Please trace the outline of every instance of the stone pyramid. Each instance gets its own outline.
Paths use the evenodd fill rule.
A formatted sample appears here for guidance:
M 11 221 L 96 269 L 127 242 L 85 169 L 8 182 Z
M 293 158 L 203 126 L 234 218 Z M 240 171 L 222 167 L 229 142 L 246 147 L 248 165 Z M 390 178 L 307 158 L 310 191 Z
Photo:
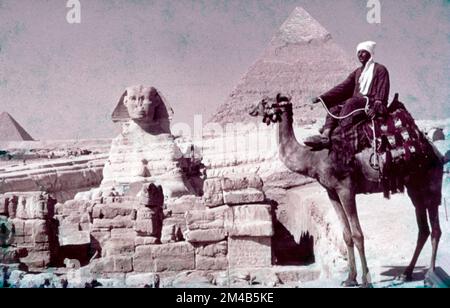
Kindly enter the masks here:
M 356 61 L 333 42 L 331 34 L 317 21 L 302 8 L 297 7 L 277 32 L 266 49 L 258 60 L 250 67 L 237 86 L 210 121 L 223 124 L 241 122 L 245 123 L 256 119 L 248 117 L 248 111 L 251 106 L 259 102 L 265 96 L 275 97 L 277 93 L 289 94 L 293 97 L 295 120 L 300 124 L 310 123 L 318 117 L 324 116 L 323 106 L 313 106 L 310 102 L 311 98 L 322 94 L 344 80 L 357 66 Z
M 34 140 L 25 130 L 10 114 L 4 112 L 0 114 L 0 141 L 32 141 Z

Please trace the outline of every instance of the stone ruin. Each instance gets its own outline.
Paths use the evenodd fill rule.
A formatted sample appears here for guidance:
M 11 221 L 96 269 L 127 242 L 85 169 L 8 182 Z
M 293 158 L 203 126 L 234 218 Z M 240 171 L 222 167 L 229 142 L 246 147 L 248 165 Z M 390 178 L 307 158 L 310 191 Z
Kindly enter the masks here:
M 26 195 L 8 194 L 3 196 L 0 213 L 12 227 L 13 238 L 6 245 L 14 257 L 7 260 L 6 253 L 2 257 L 2 264 L 20 263 L 27 271 L 44 271 L 50 267 L 60 268 L 60 273 L 64 276 L 75 270 L 82 272 L 86 280 L 93 279 L 122 278 L 124 282 L 146 275 L 172 275 L 188 271 L 208 271 L 217 272 L 243 268 L 267 268 L 272 266 L 272 237 L 274 233 L 272 208 L 266 201 L 262 188 L 262 181 L 257 177 L 242 178 L 226 178 L 208 179 L 205 183 L 205 196 L 188 195 L 165 201 L 162 187 L 144 183 L 136 196 L 125 196 L 111 195 L 92 200 L 72 200 L 59 205 L 47 195 L 31 194 Z
M 183 157 L 178 155 L 180 151 L 166 126 L 167 110 L 157 90 L 149 87 L 138 86 L 129 88 L 122 97 L 113 117 L 122 121 L 123 131 L 113 142 L 100 187 L 76 195 L 75 199 L 59 203 L 45 192 L 19 193 L 8 192 L 0 197 L 0 216 L 11 228 L 9 239 L 3 243 L 2 263 L 25 270 L 20 277 L 27 275 L 25 271 L 45 272 L 49 268 L 55 268 L 53 279 L 63 277 L 65 284 L 60 281 L 59 285 L 79 287 L 95 279 L 113 279 L 115 285 L 130 286 L 172 286 L 174 277 L 182 273 L 203 273 L 210 284 L 223 285 L 232 283 L 229 273 L 235 271 L 235 278 L 249 281 L 249 269 L 271 269 L 273 264 L 272 238 L 274 234 L 275 213 L 271 202 L 266 199 L 261 178 L 256 175 L 224 176 L 192 181 L 181 168 Z M 271 284 L 276 284 L 278 280 L 272 272 Z M 128 111 L 124 117 L 124 106 Z
M 3 236 L 2 243 L 2 254 L 0 257 L 0 263 L 8 264 L 21 262 L 27 269 L 32 270 L 45 268 L 50 265 L 52 260 L 56 259 L 57 237 L 57 225 L 54 219 L 54 211 L 56 200 L 52 199 L 48 194 L 37 192 L 35 193 L 8 193 L 1 196 L 0 201 L 0 218 Z

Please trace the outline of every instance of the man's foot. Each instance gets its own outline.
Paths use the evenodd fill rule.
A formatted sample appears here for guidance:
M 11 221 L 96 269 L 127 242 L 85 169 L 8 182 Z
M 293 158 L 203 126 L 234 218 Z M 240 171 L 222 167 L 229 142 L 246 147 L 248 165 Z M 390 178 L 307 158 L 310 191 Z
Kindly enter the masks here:
M 316 150 L 321 149 L 326 149 L 330 147 L 330 138 L 325 135 L 317 135 L 307 138 L 304 142 L 304 144 Z

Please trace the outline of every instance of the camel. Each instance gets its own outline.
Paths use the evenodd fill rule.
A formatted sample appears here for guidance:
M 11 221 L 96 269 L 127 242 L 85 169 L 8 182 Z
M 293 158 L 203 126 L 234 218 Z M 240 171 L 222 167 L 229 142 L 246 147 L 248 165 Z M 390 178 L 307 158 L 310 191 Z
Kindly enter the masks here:
M 335 164 L 331 158 L 329 150 L 314 151 L 298 142 L 293 129 L 293 107 L 290 97 L 280 103 L 279 96 L 275 99 L 265 99 L 249 114 L 254 117 L 262 116 L 267 124 L 277 123 L 278 127 L 279 158 L 289 170 L 317 180 L 327 191 L 329 198 L 343 228 L 343 234 L 348 253 L 348 265 L 349 271 L 348 278 L 341 285 L 345 287 L 358 287 L 355 253 L 355 245 L 359 253 L 362 266 L 362 287 L 372 287 L 365 251 L 364 237 L 358 216 L 356 201 L 356 194 L 370 194 L 383 192 L 379 181 L 367 176 L 367 170 L 374 170 L 366 165 L 370 163 L 366 155 L 357 156 L 357 163 L 350 173 L 344 176 L 339 175 Z M 405 175 L 405 182 L 408 194 L 415 208 L 419 232 L 416 249 L 409 265 L 401 276 L 396 278 L 404 282 L 411 281 L 416 264 L 425 244 L 431 235 L 432 245 L 432 254 L 430 271 L 436 271 L 436 260 L 441 233 L 438 210 L 441 203 L 444 160 L 436 149 L 432 156 L 432 167 L 415 176 Z M 431 233 L 429 227 L 428 218 L 431 225 Z M 371 149 L 366 149 L 370 156 Z

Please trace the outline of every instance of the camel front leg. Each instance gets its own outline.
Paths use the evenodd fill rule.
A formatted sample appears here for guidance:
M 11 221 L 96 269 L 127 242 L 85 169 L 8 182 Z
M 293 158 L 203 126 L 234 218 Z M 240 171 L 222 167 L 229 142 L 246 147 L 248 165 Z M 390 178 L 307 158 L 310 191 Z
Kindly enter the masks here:
M 342 286 L 347 287 L 353 287 L 358 286 L 357 277 L 356 259 L 355 256 L 354 243 L 352 235 L 349 221 L 346 215 L 343 207 L 336 192 L 328 190 L 328 195 L 336 213 L 340 221 L 343 228 L 343 237 L 347 247 L 348 255 L 348 263 L 349 273 L 348 277 L 346 281 L 342 282 Z
M 358 215 L 356 204 L 356 195 L 350 190 L 346 189 L 341 193 L 339 194 L 341 202 L 342 203 L 347 217 L 348 217 L 350 225 L 353 240 L 359 253 L 361 261 L 362 269 L 362 287 L 372 287 L 369 269 L 368 266 L 365 251 L 364 235 L 361 227 Z

